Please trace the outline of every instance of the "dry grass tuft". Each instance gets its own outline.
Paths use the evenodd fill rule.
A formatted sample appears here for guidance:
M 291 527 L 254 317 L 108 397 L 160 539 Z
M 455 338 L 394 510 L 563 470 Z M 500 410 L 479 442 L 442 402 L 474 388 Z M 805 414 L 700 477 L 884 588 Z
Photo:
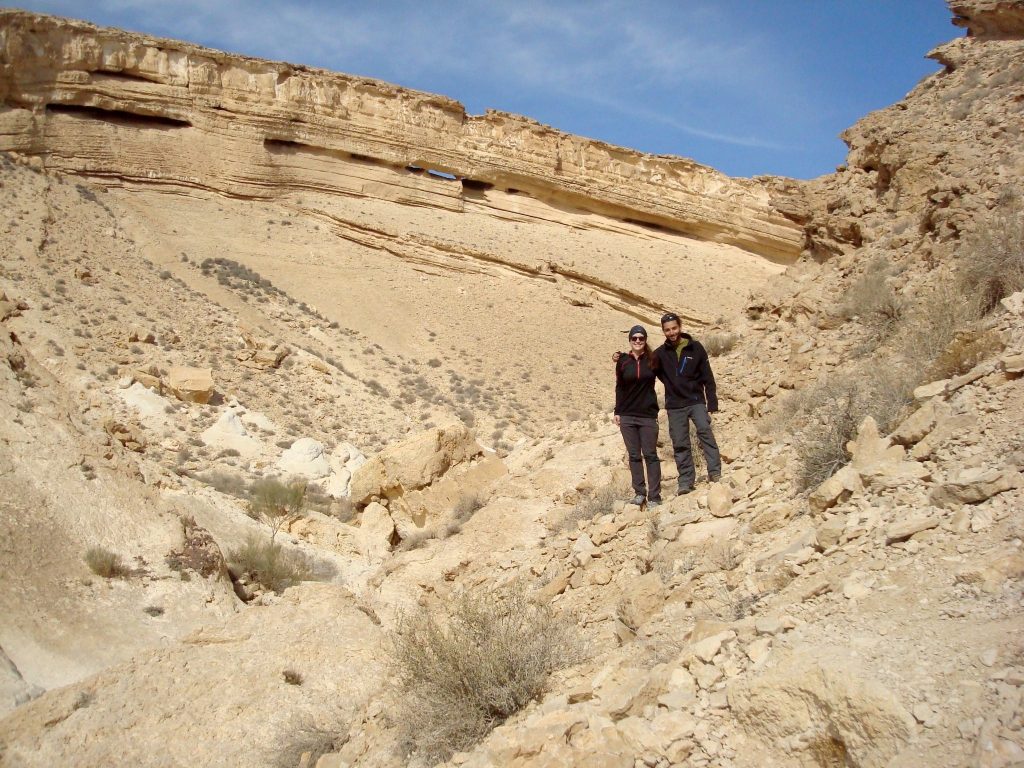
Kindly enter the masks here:
M 961 290 L 976 299 L 982 313 L 986 314 L 996 308 L 1002 298 L 1024 289 L 1024 206 L 1019 196 L 1003 202 L 966 242 L 960 254 L 960 276 Z
M 403 745 L 430 765 L 447 759 L 455 752 L 468 749 L 541 693 L 548 677 L 555 670 L 580 658 L 580 645 L 573 624 L 556 616 L 550 606 L 533 602 L 519 584 L 499 588 L 486 586 L 459 594 L 445 606 L 444 615 L 436 616 L 423 607 L 402 615 L 392 638 L 392 666 L 396 689 L 396 720 Z
M 590 494 L 580 499 L 573 509 L 567 512 L 560 522 L 558 528 L 562 530 L 570 530 L 576 528 L 579 521 L 590 520 L 611 512 L 616 501 L 621 498 L 625 498 L 626 491 L 614 485 L 607 485 L 595 490 Z
M 93 546 L 88 549 L 83 558 L 93 573 L 104 578 L 125 578 L 131 575 L 131 569 L 124 564 L 119 555 L 103 547 Z
M 726 354 L 734 348 L 740 337 L 736 334 L 726 332 L 710 333 L 702 342 L 704 347 L 710 356 L 714 357 Z

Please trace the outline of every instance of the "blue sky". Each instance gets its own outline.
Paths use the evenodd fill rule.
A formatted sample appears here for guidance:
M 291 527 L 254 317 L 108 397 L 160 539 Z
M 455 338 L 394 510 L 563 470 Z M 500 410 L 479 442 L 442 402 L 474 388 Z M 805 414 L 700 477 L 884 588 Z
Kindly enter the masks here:
M 225 50 L 368 76 L 456 98 L 474 115 L 490 108 L 519 113 L 563 130 L 645 151 L 686 156 L 737 177 L 771 173 L 807 179 L 830 171 L 846 157 L 839 133 L 869 111 L 898 101 L 924 76 L 940 68 L 923 55 L 935 45 L 961 35 L 942 0 L 484 0 L 334 0 L 30 0 L 17 6 L 189 41 Z

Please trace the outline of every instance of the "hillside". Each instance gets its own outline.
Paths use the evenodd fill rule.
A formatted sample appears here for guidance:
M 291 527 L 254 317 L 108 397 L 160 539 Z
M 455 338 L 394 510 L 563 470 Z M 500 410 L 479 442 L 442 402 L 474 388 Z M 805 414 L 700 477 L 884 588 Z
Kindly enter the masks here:
M 949 4 L 967 34 L 929 53 L 944 69 L 846 131 L 847 164 L 819 180 L 732 179 L 688 159 L 654 156 L 594 142 L 504 112 L 472 117 L 456 101 L 377 82 L 17 11 L 0 10 L 0 328 L 0 566 L 0 765 L 403 766 L 442 756 L 450 766 L 1010 766 L 1022 763 L 1024 499 L 1024 248 L 1020 180 L 1024 171 L 1024 2 L 979 0 Z M 725 463 L 724 479 L 653 509 L 624 506 L 629 481 L 621 439 L 610 419 L 613 351 L 625 346 L 622 330 L 671 310 L 711 349 L 723 410 L 714 420 Z M 444 615 L 469 594 L 500 616 L 499 598 L 517 584 L 521 618 L 552 613 L 551 644 L 566 652 L 540 693 L 477 743 L 436 746 L 439 731 L 403 710 L 399 686 L 410 666 L 393 645 L 416 616 Z M 268 527 L 249 515 L 262 478 L 303 478 L 308 510 L 275 536 L 300 575 L 275 590 L 242 565 L 246 541 L 268 541 Z M 676 480 L 662 412 L 665 488 Z M 441 720 L 457 726 L 462 710 L 451 701 Z M 121 559 L 105 571 L 94 563 L 102 551 Z

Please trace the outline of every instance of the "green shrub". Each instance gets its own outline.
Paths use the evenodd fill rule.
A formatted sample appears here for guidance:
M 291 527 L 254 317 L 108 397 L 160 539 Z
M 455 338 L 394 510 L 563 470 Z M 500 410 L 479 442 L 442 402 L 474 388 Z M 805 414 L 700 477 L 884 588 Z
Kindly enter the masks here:
M 249 510 L 250 516 L 266 524 L 271 530 L 271 543 L 273 543 L 279 530 L 296 521 L 304 515 L 306 503 L 306 483 L 296 482 L 286 484 L 274 478 L 269 478 L 254 482 L 251 488 Z
M 461 593 L 445 604 L 443 615 L 435 616 L 423 607 L 401 615 L 392 637 L 392 672 L 396 690 L 396 717 L 403 745 L 431 764 L 448 759 L 456 751 L 466 750 L 540 694 L 551 672 L 578 659 L 580 646 L 573 624 L 557 617 L 549 606 L 531 601 L 520 584 L 502 588 L 483 586 L 476 591 Z
M 124 565 L 119 555 L 103 547 L 93 546 L 88 549 L 84 557 L 85 562 L 93 573 L 104 578 L 124 578 L 131 575 L 131 569 Z

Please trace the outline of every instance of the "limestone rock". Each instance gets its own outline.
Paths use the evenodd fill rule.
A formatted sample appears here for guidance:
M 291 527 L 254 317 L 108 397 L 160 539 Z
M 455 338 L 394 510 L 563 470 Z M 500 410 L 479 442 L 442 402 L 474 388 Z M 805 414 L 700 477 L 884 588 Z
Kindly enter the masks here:
M 713 516 L 719 518 L 728 516 L 732 507 L 733 497 L 729 485 L 720 482 L 711 484 L 708 494 L 708 500 L 709 510 Z
M 354 472 L 351 483 L 351 498 L 355 504 L 366 504 L 373 495 L 394 498 L 413 490 L 424 488 L 439 478 L 454 465 L 482 452 L 467 427 L 459 422 L 428 430 L 387 448 L 367 461 Z
M 502 185 L 515 178 L 517 187 L 541 198 L 586 201 L 591 211 L 672 226 L 708 241 L 730 243 L 788 264 L 796 259 L 803 244 L 803 228 L 773 208 L 763 182 L 732 178 L 687 159 L 656 156 L 569 135 L 518 116 L 492 110 L 483 115 L 467 115 L 462 104 L 442 96 L 417 92 L 374 80 L 239 56 L 168 40 L 159 40 L 31 13 L 5 12 L 2 60 L 13 63 L 0 95 L 7 104 L 104 104 L 103 109 L 171 121 L 179 127 L 185 114 L 197 152 L 160 153 L 146 131 L 117 134 L 116 127 L 94 118 L 88 155 L 68 138 L 32 125 L 25 107 L 11 109 L 0 128 L 0 150 L 33 146 L 51 155 L 49 168 L 138 179 L 188 178 L 208 188 L 254 197 L 296 182 L 284 166 L 266 161 L 235 163 L 230 174 L 212 173 L 209 157 L 214 148 L 229 157 L 267 157 L 268 150 L 285 151 L 298 139 L 325 164 L 319 185 L 321 194 L 365 196 L 369 185 L 376 193 L 422 203 L 426 199 L 461 210 L 462 185 L 454 185 L 450 201 L 430 192 L 429 181 L 404 171 L 411 158 L 423 156 L 434 166 L 486 185 Z M 376 175 L 363 164 L 358 174 L 352 172 L 351 152 L 374 159 Z M 587 196 L 579 195 L 579 178 L 588 178 Z M 201 94 L 189 85 L 202 82 Z
M 371 562 L 379 562 L 390 549 L 392 538 L 395 533 L 395 524 L 387 509 L 378 503 L 371 503 L 362 511 L 360 525 L 356 538 L 360 552 Z
M 929 470 L 919 463 L 906 460 L 906 451 L 902 446 L 892 445 L 889 439 L 880 436 L 875 420 L 869 416 L 864 419 L 858 429 L 857 438 L 848 446 L 852 457 L 850 464 L 858 473 L 864 484 L 874 488 L 892 487 L 908 481 L 924 479 L 930 476 Z
M 935 399 L 930 399 L 902 422 L 893 432 L 891 436 L 892 441 L 900 445 L 909 446 L 917 443 L 935 428 L 938 422 L 950 417 L 952 409 L 943 401 Z
M 817 487 L 808 497 L 808 503 L 812 511 L 819 514 L 841 502 L 846 500 L 852 495 L 863 491 L 863 484 L 856 469 L 848 465 L 843 467 Z
M 1010 470 L 980 467 L 970 467 L 960 471 L 957 475 L 934 488 L 930 495 L 931 502 L 937 506 L 948 508 L 960 504 L 976 504 L 1005 491 L 1024 486 L 1024 477 L 1018 472 Z
M 324 453 L 324 446 L 318 441 L 312 438 L 300 438 L 284 451 L 278 461 L 277 466 L 282 472 L 303 477 L 311 480 L 315 480 L 328 476 L 331 471 L 330 463 Z
M 131 451 L 140 453 L 144 451 L 146 446 L 146 440 L 139 429 L 132 425 L 116 420 L 110 419 L 105 422 L 104 429 L 112 438 L 116 440 L 127 449 Z
M 175 366 L 169 369 L 167 381 L 168 389 L 181 401 L 204 404 L 209 402 L 214 392 L 214 384 L 212 370 L 208 368 L 203 368 L 180 366 Z
M 819 756 L 826 753 L 843 755 L 846 764 L 877 768 L 885 766 L 915 732 L 913 717 L 885 687 L 852 670 L 823 667 L 819 665 L 790 665 L 752 679 L 739 679 L 730 684 L 728 691 L 731 708 L 741 723 L 751 732 L 771 745 L 786 740 L 804 766 L 820 765 Z M 806 734 L 821 734 L 818 738 L 807 739 Z
M 383 678 L 382 631 L 361 611 L 348 591 L 335 585 L 309 583 L 290 588 L 273 606 L 250 608 L 223 622 L 209 624 L 178 643 L 142 652 L 126 662 L 101 671 L 84 681 L 51 691 L 6 716 L 0 738 L 5 761 L 24 766 L 87 765 L 194 765 L 197 760 L 208 765 L 297 765 L 299 754 L 282 756 L 282 748 L 304 729 L 340 736 L 337 725 L 353 717 Z M 239 737 L 235 714 L 245 710 L 261 724 Z M 282 675 L 286 669 L 301 675 L 302 686 L 289 686 Z
M 259 453 L 261 446 L 260 441 L 250 436 L 237 412 L 231 408 L 223 412 L 216 422 L 201 433 L 201 439 L 208 445 L 219 448 L 235 450 L 242 456 L 247 458 Z

